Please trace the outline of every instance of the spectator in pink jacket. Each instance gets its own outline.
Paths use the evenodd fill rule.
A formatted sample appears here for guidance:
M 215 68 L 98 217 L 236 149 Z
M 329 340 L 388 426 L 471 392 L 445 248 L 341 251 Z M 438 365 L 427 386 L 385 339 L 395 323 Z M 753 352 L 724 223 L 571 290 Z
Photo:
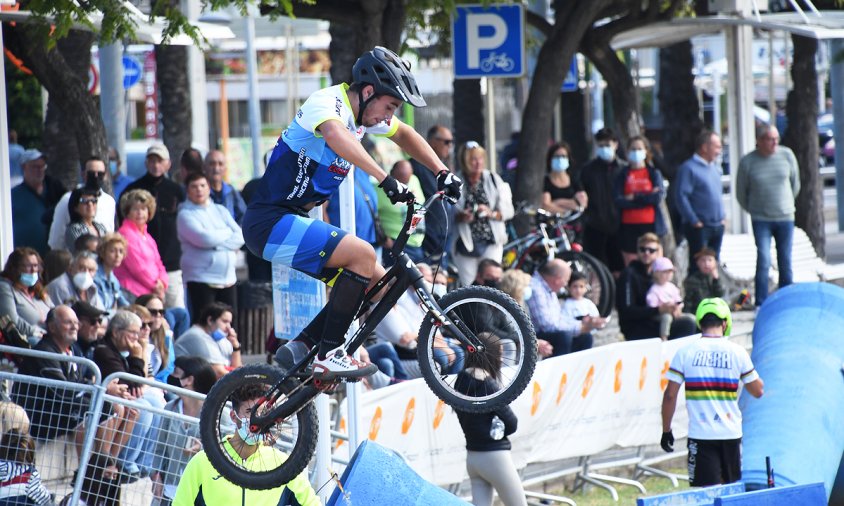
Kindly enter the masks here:
M 119 230 L 120 234 L 124 236 L 127 242 L 126 257 L 120 266 L 114 269 L 114 273 L 122 287 L 136 296 L 152 293 L 163 300 L 168 283 L 168 276 L 159 254 L 156 242 L 147 230 L 147 225 L 154 215 L 156 210 L 156 200 L 148 191 L 138 189 L 126 192 L 120 199 L 120 211 L 125 218 Z

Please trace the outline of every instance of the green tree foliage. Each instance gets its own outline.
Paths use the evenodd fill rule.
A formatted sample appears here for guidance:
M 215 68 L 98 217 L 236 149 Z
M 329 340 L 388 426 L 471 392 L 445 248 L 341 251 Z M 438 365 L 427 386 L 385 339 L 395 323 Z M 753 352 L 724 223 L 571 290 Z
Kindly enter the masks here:
M 40 147 L 43 128 L 42 118 L 43 114 L 43 108 L 40 83 L 33 75 L 24 73 L 6 58 L 5 66 L 8 127 L 17 131 L 19 143 L 27 148 Z

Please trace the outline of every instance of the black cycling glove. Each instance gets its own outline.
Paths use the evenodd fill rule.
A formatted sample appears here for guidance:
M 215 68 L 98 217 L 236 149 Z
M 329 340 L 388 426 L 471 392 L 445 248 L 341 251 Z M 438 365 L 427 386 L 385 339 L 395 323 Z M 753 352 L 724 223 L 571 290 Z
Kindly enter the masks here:
M 462 180 L 457 176 L 451 172 L 446 170 L 442 170 L 437 174 L 438 191 L 444 191 L 446 196 L 456 200 L 460 198 L 461 192 Z
M 674 451 L 673 445 L 675 440 L 673 434 L 671 430 L 663 433 L 661 438 L 660 445 L 664 451 L 669 453 Z
M 393 177 L 388 175 L 378 186 L 383 189 L 386 195 L 393 204 L 401 202 L 407 202 L 414 197 L 407 186 L 397 180 Z

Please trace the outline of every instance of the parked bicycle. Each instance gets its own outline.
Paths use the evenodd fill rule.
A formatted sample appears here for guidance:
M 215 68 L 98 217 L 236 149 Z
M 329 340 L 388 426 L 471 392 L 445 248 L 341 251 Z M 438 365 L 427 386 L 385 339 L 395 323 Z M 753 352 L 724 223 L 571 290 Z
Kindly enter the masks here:
M 574 222 L 582 215 L 582 211 L 575 211 L 567 214 L 551 213 L 543 209 L 531 206 L 521 206 L 519 212 L 533 217 L 536 226 L 534 230 L 505 244 L 502 262 L 504 268 L 518 268 L 530 274 L 534 273 L 539 266 L 551 259 L 560 258 L 570 263 L 573 271 L 582 273 L 586 276 L 589 289 L 586 296 L 594 302 L 602 316 L 608 316 L 612 310 L 615 298 L 615 281 L 609 269 L 598 259 L 582 250 L 580 245 L 572 242 L 567 224 Z
M 426 287 L 421 273 L 403 250 L 407 239 L 423 219 L 429 206 L 446 196 L 440 191 L 416 210 L 413 201 L 400 233 L 391 251 L 398 260 L 367 295 L 359 316 L 369 312 L 363 324 L 346 343 L 347 353 L 353 353 L 358 349 L 411 285 L 427 312 L 419 331 L 417 354 L 422 375 L 430 388 L 439 398 L 456 409 L 472 412 L 490 412 L 513 401 L 530 382 L 537 360 L 537 344 L 534 330 L 529 318 L 514 300 L 499 290 L 478 286 L 460 288 L 436 299 Z M 316 410 L 311 401 L 322 392 L 332 391 L 339 381 L 314 380 L 307 369 L 319 350 L 317 345 L 288 372 L 269 365 L 244 366 L 228 373 L 209 392 L 201 412 L 200 431 L 203 448 L 215 469 L 235 484 L 255 489 L 274 488 L 291 480 L 307 466 L 314 454 L 318 431 Z M 434 356 L 434 340 L 440 338 L 449 339 L 452 346 L 459 346 L 466 357 L 476 355 L 463 363 L 501 361 L 501 372 L 496 389 L 466 394 L 455 388 L 456 371 L 447 374 Z M 253 407 L 248 426 L 248 435 L 240 440 L 258 440 L 258 444 L 277 445 L 285 455 L 280 458 L 278 452 L 256 452 L 255 456 L 277 455 L 272 461 L 243 462 L 226 436 L 233 431 L 229 403 L 234 392 L 244 385 L 259 385 L 268 389 L 265 398 Z M 385 291 L 380 301 L 373 302 L 374 296 Z M 486 345 L 492 339 L 493 347 Z

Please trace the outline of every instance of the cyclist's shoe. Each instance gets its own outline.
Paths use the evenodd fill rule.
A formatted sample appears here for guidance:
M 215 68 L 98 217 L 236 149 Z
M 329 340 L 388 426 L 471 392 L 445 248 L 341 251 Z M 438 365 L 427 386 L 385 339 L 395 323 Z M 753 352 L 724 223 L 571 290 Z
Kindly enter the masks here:
M 379 370 L 375 364 L 366 364 L 347 354 L 343 348 L 339 347 L 329 352 L 324 359 L 315 359 L 313 363 L 313 377 L 317 379 L 352 378 L 362 378 L 373 374 Z
M 281 368 L 286 372 L 293 368 L 296 363 L 305 358 L 309 351 L 308 345 L 301 341 L 293 340 L 288 342 L 284 345 L 279 347 L 275 355 L 275 360 Z M 304 372 L 305 376 L 310 376 L 312 372 L 310 363 L 306 368 Z

